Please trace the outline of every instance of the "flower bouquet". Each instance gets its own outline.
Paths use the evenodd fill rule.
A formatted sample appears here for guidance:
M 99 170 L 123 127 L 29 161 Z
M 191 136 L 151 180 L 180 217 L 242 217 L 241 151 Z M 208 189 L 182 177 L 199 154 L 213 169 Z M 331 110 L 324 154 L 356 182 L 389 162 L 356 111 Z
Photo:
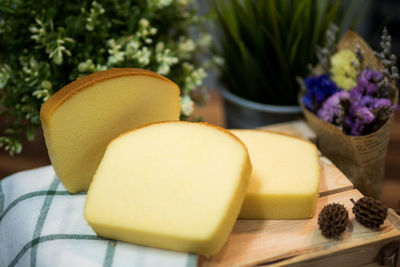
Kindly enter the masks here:
M 310 126 L 317 134 L 319 150 L 334 162 L 364 195 L 379 198 L 383 184 L 384 172 L 384 165 L 389 139 L 390 130 L 394 115 L 398 108 L 398 93 L 395 85 L 399 78 L 395 55 L 391 54 L 391 39 L 385 28 L 381 37 L 382 52 L 378 53 L 372 51 L 366 42 L 354 32 L 348 31 L 336 46 L 335 40 L 336 30 L 332 25 L 327 32 L 326 47 L 316 49 L 319 60 L 319 65 L 312 69 L 312 75 L 300 81 L 303 87 L 303 91 L 300 100 L 304 114 Z

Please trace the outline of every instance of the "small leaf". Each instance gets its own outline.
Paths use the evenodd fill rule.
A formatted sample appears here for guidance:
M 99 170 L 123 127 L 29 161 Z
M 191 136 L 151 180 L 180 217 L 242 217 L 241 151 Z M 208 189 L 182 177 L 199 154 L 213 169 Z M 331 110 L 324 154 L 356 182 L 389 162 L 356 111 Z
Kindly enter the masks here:
M 10 152 L 13 151 L 12 153 L 14 153 L 14 152 L 18 154 L 21 153 L 22 149 L 22 145 L 19 141 L 15 140 L 15 142 L 14 142 L 12 150 L 10 150 Z
M 33 141 L 35 138 L 35 128 L 33 127 L 29 127 L 28 129 L 27 127 L 26 134 L 28 141 Z

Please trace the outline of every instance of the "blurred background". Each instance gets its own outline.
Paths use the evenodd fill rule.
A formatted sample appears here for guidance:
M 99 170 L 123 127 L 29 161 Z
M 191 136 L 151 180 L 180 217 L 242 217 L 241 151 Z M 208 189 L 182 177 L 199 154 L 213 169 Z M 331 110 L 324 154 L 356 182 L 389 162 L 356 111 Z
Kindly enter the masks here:
M 367 12 L 361 21 L 356 30 L 374 49 L 378 48 L 380 35 L 384 26 L 387 27 L 392 37 L 393 50 L 399 59 L 400 53 L 400 1 L 396 0 L 370 0 L 362 2 L 366 5 L 369 5 Z M 50 164 L 45 145 L 42 132 L 39 128 L 36 132 L 36 139 L 32 142 L 28 142 L 25 138 L 22 142 L 24 147 L 22 153 L 11 156 L 3 150 L 0 150 L 0 178 L 3 178 L 15 172 L 38 167 Z M 400 115 L 398 112 L 391 133 L 391 137 L 385 166 L 386 170 L 385 175 L 385 181 L 381 200 L 388 206 L 396 209 L 400 209 Z M 210 72 L 205 82 L 205 86 L 208 92 L 208 100 L 201 106 L 194 106 L 194 114 L 198 115 L 205 121 L 225 127 L 226 121 L 223 107 L 224 103 L 218 88 L 218 81 L 214 73 Z M 200 0 L 198 1 L 200 8 L 198 13 L 202 16 L 208 12 L 207 4 L 213 1 Z M 4 122 L 0 122 L 0 132 L 3 132 L 6 127 Z

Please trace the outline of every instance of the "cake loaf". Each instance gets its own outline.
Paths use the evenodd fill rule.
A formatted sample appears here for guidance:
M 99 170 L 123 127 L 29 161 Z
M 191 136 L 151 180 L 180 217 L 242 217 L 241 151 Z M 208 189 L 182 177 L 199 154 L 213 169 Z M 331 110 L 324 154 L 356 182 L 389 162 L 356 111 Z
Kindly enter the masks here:
M 87 190 L 97 167 L 109 142 L 122 133 L 137 127 L 153 122 L 179 119 L 180 111 L 180 90 L 173 82 L 155 73 L 139 69 L 111 69 L 95 73 L 78 79 L 58 91 L 43 104 L 40 113 L 47 149 L 55 172 L 68 191 L 72 193 Z

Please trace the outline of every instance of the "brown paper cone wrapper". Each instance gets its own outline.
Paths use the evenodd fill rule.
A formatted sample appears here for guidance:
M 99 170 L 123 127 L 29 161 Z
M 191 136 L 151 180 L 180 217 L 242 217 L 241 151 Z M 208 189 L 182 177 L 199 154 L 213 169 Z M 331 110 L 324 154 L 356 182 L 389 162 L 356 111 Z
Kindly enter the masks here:
M 322 120 L 302 105 L 303 112 L 310 126 L 317 135 L 318 146 L 323 155 L 329 158 L 352 182 L 357 189 L 366 196 L 370 196 L 379 199 L 384 181 L 384 168 L 391 126 L 393 121 L 394 115 L 378 130 L 370 134 L 362 136 L 351 136 L 345 135 L 339 127 Z M 357 45 L 363 51 L 364 59 L 364 65 L 376 70 L 380 71 L 385 68 L 374 55 L 373 51 L 363 39 L 353 32 L 349 31 L 343 36 L 338 45 L 338 49 L 349 49 L 353 51 Z M 395 99 L 397 104 L 397 92 Z

